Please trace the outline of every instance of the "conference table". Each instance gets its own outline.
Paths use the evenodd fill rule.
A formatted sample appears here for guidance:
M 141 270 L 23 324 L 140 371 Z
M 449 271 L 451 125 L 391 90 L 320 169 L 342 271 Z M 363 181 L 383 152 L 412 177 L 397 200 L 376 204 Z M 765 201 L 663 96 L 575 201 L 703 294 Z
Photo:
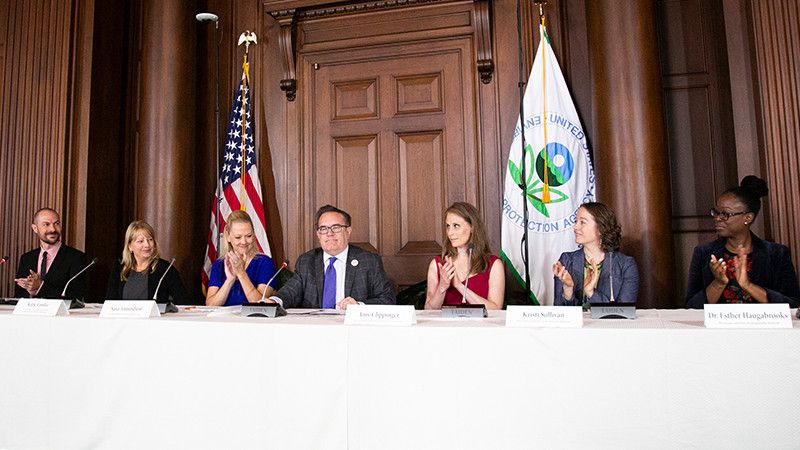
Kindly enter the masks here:
M 504 311 L 490 311 L 488 319 L 446 319 L 439 312 L 417 311 L 417 325 L 404 327 L 344 325 L 344 316 L 309 310 L 290 310 L 288 316 L 270 319 L 241 317 L 237 308 L 181 307 L 179 313 L 148 319 L 99 319 L 100 305 L 90 305 L 65 317 L 12 316 L 10 306 L 0 306 L 0 361 L 3 377 L 0 389 L 0 449 L 168 448 L 375 449 L 668 448 L 799 448 L 800 440 L 800 322 L 793 320 L 793 329 L 705 329 L 702 310 L 638 310 L 636 320 L 593 320 L 585 315 L 583 328 L 506 328 Z

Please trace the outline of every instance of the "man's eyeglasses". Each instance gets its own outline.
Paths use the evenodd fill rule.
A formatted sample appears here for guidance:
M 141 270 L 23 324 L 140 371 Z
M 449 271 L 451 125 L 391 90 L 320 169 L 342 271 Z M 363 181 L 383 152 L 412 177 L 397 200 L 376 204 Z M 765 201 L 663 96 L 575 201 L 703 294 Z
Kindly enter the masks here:
M 335 234 L 341 233 L 343 229 L 349 227 L 346 225 L 337 224 L 329 226 L 321 226 L 316 229 L 317 234 L 321 235 L 325 235 L 332 231 Z
M 719 211 L 715 208 L 711 208 L 709 212 L 712 218 L 715 219 L 719 218 L 723 222 L 733 217 L 748 213 L 750 211 L 730 212 L 732 213 Z

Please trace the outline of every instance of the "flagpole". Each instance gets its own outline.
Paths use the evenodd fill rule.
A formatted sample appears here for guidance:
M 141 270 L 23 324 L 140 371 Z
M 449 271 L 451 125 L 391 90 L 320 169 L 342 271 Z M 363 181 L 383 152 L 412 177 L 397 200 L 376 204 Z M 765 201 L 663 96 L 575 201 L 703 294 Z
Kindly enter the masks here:
M 246 171 L 247 163 L 246 140 L 244 137 L 246 134 L 245 121 L 247 107 L 253 107 L 249 103 L 245 103 L 246 93 L 245 88 L 249 90 L 249 81 L 250 83 L 248 57 L 250 44 L 257 44 L 257 37 L 255 33 L 248 30 L 240 35 L 239 39 L 238 46 L 245 45 L 245 51 L 243 59 L 243 76 L 241 81 L 242 103 L 241 118 L 242 116 L 241 127 L 242 139 L 240 151 L 241 158 L 241 171 L 240 178 L 241 182 L 240 191 L 240 198 L 243 199 L 247 198 L 246 193 L 246 185 L 247 175 Z M 242 201 L 240 207 L 242 211 L 246 211 L 246 206 L 245 201 Z
M 517 0 L 518 51 L 518 64 L 520 77 L 518 82 L 519 94 L 519 109 L 521 158 L 520 167 L 520 180 L 519 185 L 523 198 L 522 202 L 523 216 L 523 233 L 521 241 L 522 258 L 524 266 L 525 278 L 525 286 L 526 296 L 530 298 L 531 287 L 530 282 L 529 252 L 528 243 L 528 227 L 527 227 L 529 216 L 527 195 L 526 154 L 525 122 L 524 107 L 524 97 L 526 81 L 523 44 L 521 2 L 524 0 Z
M 544 118 L 543 123 L 543 139 L 545 146 L 543 153 L 543 181 L 542 202 L 546 204 L 550 202 L 548 157 L 547 150 L 547 107 L 546 68 L 547 60 L 543 54 L 541 59 L 542 65 L 542 109 Z M 539 5 L 539 31 L 541 46 L 544 54 L 544 46 L 548 42 L 544 42 L 546 38 L 545 33 L 545 18 L 543 12 L 542 4 L 537 2 Z
M 221 38 L 219 28 L 219 20 L 215 24 L 215 39 L 216 43 L 215 54 L 216 75 L 215 80 L 215 137 L 216 187 L 215 192 L 216 212 L 216 232 L 215 241 L 217 254 L 220 250 L 221 230 L 220 232 L 221 222 L 221 214 L 220 210 L 222 201 L 222 188 L 220 166 L 221 153 L 220 130 L 220 56 Z
M 241 199 L 240 208 L 242 211 L 246 211 L 246 205 L 243 199 L 246 199 L 246 183 L 247 175 L 246 171 L 247 161 L 247 156 L 246 147 L 247 143 L 244 137 L 246 132 L 245 127 L 246 108 L 250 105 L 245 104 L 246 93 L 245 89 L 249 89 L 249 68 L 247 59 L 248 53 L 246 48 L 242 67 L 243 69 L 243 74 L 240 87 L 242 94 L 241 119 L 241 129 L 242 137 L 240 149 L 240 153 L 241 161 L 240 165 L 241 169 L 240 178 L 241 181 L 239 198 Z
M 529 212 L 527 194 L 527 168 L 525 126 L 525 120 L 524 99 L 527 76 L 524 58 L 521 2 L 524 0 L 517 0 L 517 9 L 518 46 L 519 90 L 519 110 L 520 132 L 521 159 L 520 164 L 520 181 L 518 186 L 521 190 L 523 198 L 522 202 L 523 218 L 523 235 L 521 240 L 522 254 L 525 276 L 525 286 L 526 294 L 530 299 L 531 291 L 529 253 L 528 237 L 529 233 L 528 225 L 529 221 Z M 543 15 L 542 6 L 547 0 L 534 0 L 535 3 L 539 5 L 540 13 L 540 17 Z

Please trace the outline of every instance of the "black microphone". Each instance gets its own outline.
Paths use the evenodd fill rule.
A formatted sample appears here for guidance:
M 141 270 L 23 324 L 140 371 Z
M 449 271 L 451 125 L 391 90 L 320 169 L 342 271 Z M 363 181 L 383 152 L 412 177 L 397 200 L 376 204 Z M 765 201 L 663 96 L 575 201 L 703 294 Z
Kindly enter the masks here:
M 276 278 L 279 273 L 287 267 L 288 267 L 288 260 L 284 260 L 280 268 L 269 280 L 266 284 L 267 284 L 268 287 L 272 281 Z M 261 302 L 264 302 L 267 289 L 265 288 L 264 292 L 262 292 Z
M 99 260 L 96 256 L 91 262 L 75 275 L 67 281 L 67 282 L 61 294 L 62 299 L 65 295 L 68 287 L 71 282 L 78 277 L 83 273 L 90 267 L 99 261 Z
M 10 258 L 10 256 L 2 256 L 4 257 L 0 258 L 0 265 L 1 265 L 7 262 Z
M 472 264 L 471 257 L 474 247 L 474 243 L 469 243 L 467 248 L 469 260 L 468 272 L 467 272 L 464 284 L 464 289 L 462 299 L 462 304 L 466 303 L 466 296 L 468 285 L 469 273 L 471 272 Z
M 163 280 L 166 276 L 170 269 L 173 265 L 177 257 L 173 256 L 168 267 L 165 271 L 161 278 L 160 278 L 158 283 L 152 299 L 155 300 L 157 299 L 157 295 L 158 293 Z

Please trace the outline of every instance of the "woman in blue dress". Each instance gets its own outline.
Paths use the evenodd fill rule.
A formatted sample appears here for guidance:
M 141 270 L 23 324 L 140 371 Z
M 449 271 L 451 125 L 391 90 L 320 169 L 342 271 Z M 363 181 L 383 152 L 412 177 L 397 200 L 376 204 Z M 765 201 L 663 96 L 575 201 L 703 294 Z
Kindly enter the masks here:
M 245 302 L 258 302 L 263 298 L 267 298 L 274 293 L 273 287 L 266 285 L 276 271 L 270 258 L 258 252 L 253 223 L 249 215 L 243 211 L 234 211 L 228 216 L 223 234 L 225 243 L 222 247 L 221 257 L 212 265 L 206 298 L 206 304 L 210 306 L 223 306 L 239 305 Z

